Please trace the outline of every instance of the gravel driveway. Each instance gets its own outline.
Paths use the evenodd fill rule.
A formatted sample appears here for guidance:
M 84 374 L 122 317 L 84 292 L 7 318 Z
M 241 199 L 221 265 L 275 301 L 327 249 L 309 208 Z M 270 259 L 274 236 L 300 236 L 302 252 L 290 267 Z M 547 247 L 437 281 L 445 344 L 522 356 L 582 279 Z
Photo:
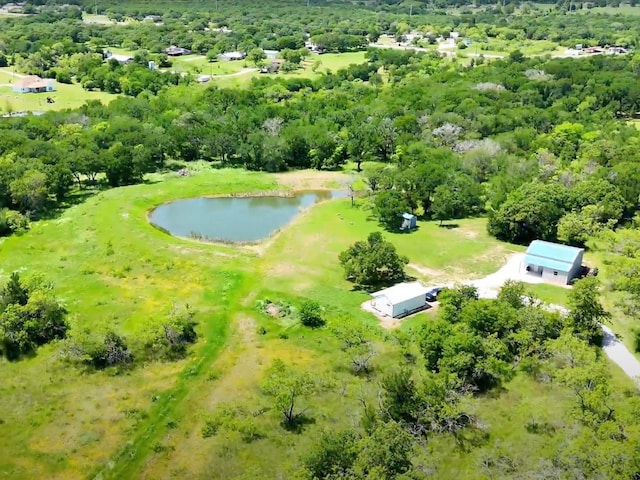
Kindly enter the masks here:
M 521 262 L 524 254 L 515 254 L 510 256 L 505 265 L 496 272 L 481 279 L 464 282 L 465 284 L 475 286 L 478 290 L 478 295 L 482 298 L 496 298 L 499 290 L 507 280 L 514 280 L 529 283 L 543 283 L 541 278 L 527 274 L 521 267 Z M 605 334 L 602 347 L 605 354 L 623 370 L 636 384 L 640 389 L 640 361 L 631 353 L 610 328 L 602 325 Z M 547 309 L 558 311 L 564 314 L 568 313 L 567 309 L 559 305 L 549 304 Z

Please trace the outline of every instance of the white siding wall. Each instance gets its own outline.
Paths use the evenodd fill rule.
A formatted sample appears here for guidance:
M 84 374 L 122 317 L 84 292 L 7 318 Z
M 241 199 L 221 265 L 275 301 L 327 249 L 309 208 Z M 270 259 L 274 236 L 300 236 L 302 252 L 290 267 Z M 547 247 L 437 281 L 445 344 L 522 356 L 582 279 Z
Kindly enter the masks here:
M 583 257 L 583 252 L 580 252 L 575 261 L 572 268 L 568 278 L 569 281 L 575 277 L 579 272 L 580 269 L 582 265 Z
M 401 316 L 408 311 L 411 311 L 425 306 L 427 302 L 424 294 L 418 296 L 400 303 L 393 305 L 393 317 Z
M 542 278 L 547 282 L 554 283 L 562 285 L 567 285 L 569 277 L 567 272 L 558 271 L 556 276 L 553 269 L 543 268 Z
M 383 296 L 379 297 L 373 298 L 371 303 L 372 307 L 384 315 L 393 316 L 393 309 L 392 305 L 388 302 L 387 298 Z

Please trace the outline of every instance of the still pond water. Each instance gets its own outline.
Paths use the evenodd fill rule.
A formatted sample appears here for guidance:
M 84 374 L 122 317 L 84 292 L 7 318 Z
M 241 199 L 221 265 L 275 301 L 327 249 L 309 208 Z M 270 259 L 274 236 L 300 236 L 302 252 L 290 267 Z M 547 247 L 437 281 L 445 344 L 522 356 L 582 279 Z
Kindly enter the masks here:
M 292 197 L 263 196 L 259 197 L 231 197 L 183 199 L 162 205 L 153 210 L 150 216 L 150 222 L 176 236 L 236 242 L 255 242 L 266 238 L 274 232 L 288 224 L 304 209 L 320 201 L 336 198 L 345 198 L 346 192 L 340 191 L 315 191 L 313 192 L 301 192 Z

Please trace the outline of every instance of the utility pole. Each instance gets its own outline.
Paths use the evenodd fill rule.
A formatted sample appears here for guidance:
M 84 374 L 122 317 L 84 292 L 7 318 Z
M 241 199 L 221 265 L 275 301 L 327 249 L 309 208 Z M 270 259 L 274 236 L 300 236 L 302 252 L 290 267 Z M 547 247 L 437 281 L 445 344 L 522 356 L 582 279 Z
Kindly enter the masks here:
M 411 4 L 410 6 L 410 17 L 412 17 L 412 10 L 413 6 Z

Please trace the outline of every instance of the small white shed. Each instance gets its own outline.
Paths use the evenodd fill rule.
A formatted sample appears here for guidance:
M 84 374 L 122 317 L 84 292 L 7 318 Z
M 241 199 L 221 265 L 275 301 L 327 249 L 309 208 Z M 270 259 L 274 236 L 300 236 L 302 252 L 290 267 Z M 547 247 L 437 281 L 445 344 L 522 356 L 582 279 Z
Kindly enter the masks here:
M 371 305 L 374 309 L 384 315 L 395 318 L 403 317 L 427 307 L 427 303 L 426 296 L 429 289 L 425 287 L 419 282 L 411 282 L 407 283 L 401 283 L 380 291 L 371 294 L 372 298 Z

